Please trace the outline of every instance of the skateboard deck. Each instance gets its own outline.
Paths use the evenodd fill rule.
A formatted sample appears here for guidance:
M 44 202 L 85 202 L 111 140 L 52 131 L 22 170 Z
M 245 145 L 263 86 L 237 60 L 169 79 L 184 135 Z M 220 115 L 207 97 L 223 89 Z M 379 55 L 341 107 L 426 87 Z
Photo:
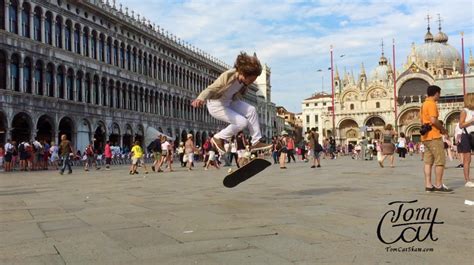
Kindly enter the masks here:
M 246 180 L 252 177 L 266 168 L 272 164 L 268 161 L 260 158 L 255 158 L 245 165 L 227 175 L 223 181 L 224 186 L 228 188 L 232 188 L 236 186 Z

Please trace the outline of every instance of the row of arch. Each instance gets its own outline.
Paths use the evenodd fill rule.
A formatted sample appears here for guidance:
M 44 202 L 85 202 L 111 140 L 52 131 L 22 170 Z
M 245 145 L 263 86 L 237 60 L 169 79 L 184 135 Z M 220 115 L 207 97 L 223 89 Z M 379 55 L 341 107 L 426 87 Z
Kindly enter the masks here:
M 36 138 L 40 141 L 60 143 L 60 136 L 64 134 L 71 140 L 78 150 L 83 150 L 90 143 L 94 144 L 96 148 L 103 148 L 106 141 L 110 141 L 113 145 L 118 145 L 124 148 L 131 148 L 134 141 L 139 141 L 143 147 L 150 143 L 145 143 L 145 128 L 143 124 L 136 124 L 126 123 L 112 122 L 108 124 L 102 120 L 98 120 L 93 122 L 87 118 L 75 119 L 66 115 L 56 120 L 48 114 L 41 115 L 35 120 L 26 112 L 19 112 L 12 116 L 10 121 L 3 112 L 0 112 L 0 144 L 4 144 L 8 138 L 18 143 L 25 141 L 29 141 Z M 193 135 L 197 145 L 201 145 L 212 132 L 177 128 L 173 129 L 169 127 L 164 130 L 158 126 L 157 130 L 165 134 L 175 138 L 176 146 L 181 141 L 185 141 L 189 133 Z
M 350 118 L 346 118 L 340 121 L 337 126 L 341 140 L 354 139 L 360 138 L 360 130 L 361 126 L 366 126 L 371 129 L 366 134 L 373 139 L 380 139 L 380 136 L 383 131 L 386 124 L 385 120 L 381 117 L 377 116 L 371 116 L 366 119 L 363 125 L 359 125 L 356 120 Z M 398 122 L 399 129 L 409 137 L 416 141 L 420 140 L 419 130 L 420 128 L 419 117 L 415 115 L 419 112 L 419 108 L 410 108 L 407 109 L 399 115 Z M 444 123 L 451 137 L 454 133 L 455 126 L 459 119 L 460 111 L 454 111 L 445 116 Z
M 0 88 L 6 88 L 14 91 L 56 98 L 117 109 L 129 110 L 154 114 L 181 119 L 199 121 L 216 124 L 222 123 L 215 119 L 204 109 L 196 109 L 191 106 L 192 99 L 181 95 L 175 95 L 165 92 L 160 92 L 155 89 L 141 86 L 126 80 L 108 78 L 91 72 L 75 69 L 66 65 L 59 65 L 39 59 L 35 60 L 30 57 L 22 58 L 20 54 L 14 53 L 10 55 L 5 51 L 0 51 Z
M 120 39 L 109 36 L 90 26 L 86 26 L 49 11 L 38 5 L 25 1 L 20 5 L 21 1 L 12 0 L 6 5 L 4 0 L 0 0 L 1 27 L 3 29 L 21 36 L 28 38 L 87 57 L 94 59 L 107 64 L 174 85 L 195 92 L 199 92 L 210 84 L 218 75 L 205 75 L 196 73 L 188 67 L 181 66 L 167 59 L 155 55 L 157 51 L 141 45 L 130 44 Z

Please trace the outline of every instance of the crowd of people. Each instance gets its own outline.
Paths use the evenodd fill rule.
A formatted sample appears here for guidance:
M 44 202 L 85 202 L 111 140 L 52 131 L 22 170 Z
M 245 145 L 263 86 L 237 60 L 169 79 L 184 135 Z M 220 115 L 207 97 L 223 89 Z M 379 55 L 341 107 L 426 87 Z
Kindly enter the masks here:
M 147 164 L 151 164 L 151 171 L 156 172 L 173 171 L 173 162 L 178 162 L 180 166 L 190 171 L 196 166 L 196 162 L 201 162 L 205 171 L 211 168 L 231 167 L 234 163 L 238 168 L 246 164 L 255 156 L 263 157 L 268 156 L 273 158 L 273 162 L 282 170 L 287 169 L 287 164 L 298 161 L 309 162 L 311 168 L 321 168 L 321 159 L 336 159 L 343 156 L 349 156 L 353 159 L 368 160 L 376 159 L 383 169 L 385 160 L 389 159 L 390 167 L 394 167 L 396 152 L 401 160 L 417 154 L 424 163 L 426 191 L 452 192 L 453 191 L 441 182 L 447 157 L 450 161 L 459 160 L 458 168 L 463 168 L 465 187 L 474 187 L 474 183 L 470 179 L 470 166 L 474 135 L 474 93 L 467 94 L 465 98 L 465 108 L 463 109 L 452 140 L 447 136 L 447 132 L 442 123 L 437 120 L 437 108 L 436 103 L 440 90 L 436 87 L 428 91 L 428 98 L 423 104 L 421 112 L 422 124 L 426 124 L 427 132 L 422 132 L 422 142 L 415 142 L 402 133 L 398 134 L 392 124 L 387 124 L 379 139 L 372 139 L 364 137 L 359 141 L 337 146 L 335 139 L 330 137 L 319 143 L 319 135 L 315 127 L 308 131 L 297 144 L 295 137 L 284 131 L 278 136 L 274 136 L 271 141 L 271 149 L 255 151 L 251 150 L 251 138 L 244 135 L 243 130 L 223 141 L 223 152 L 212 143 L 213 135 L 209 136 L 200 147 L 196 145 L 192 134 L 188 134 L 186 140 L 178 143 L 164 135 L 159 135 L 144 148 L 142 143 L 136 141 L 131 148 L 122 148 L 108 141 L 103 148 L 92 142 L 83 150 L 75 150 L 66 135 L 62 135 L 60 144 L 39 139 L 17 143 L 9 140 L 0 149 L 0 168 L 7 172 L 14 171 L 29 171 L 53 169 L 58 170 L 60 174 L 72 172 L 72 166 L 82 166 L 86 172 L 93 168 L 100 170 L 104 165 L 106 171 L 113 165 L 131 164 L 129 174 L 138 174 L 138 170 L 144 170 L 145 174 L 149 173 Z M 435 185 L 431 181 L 431 172 L 433 165 L 436 178 Z

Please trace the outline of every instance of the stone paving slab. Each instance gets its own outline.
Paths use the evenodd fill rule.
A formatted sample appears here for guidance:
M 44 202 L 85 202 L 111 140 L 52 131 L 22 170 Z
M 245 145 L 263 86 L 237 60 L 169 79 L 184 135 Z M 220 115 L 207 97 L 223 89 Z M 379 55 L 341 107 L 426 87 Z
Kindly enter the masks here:
M 179 167 L 174 172 L 128 175 L 128 166 L 115 166 L 109 172 L 105 170 L 85 172 L 76 167 L 72 175 L 60 175 L 53 171 L 0 173 L 0 264 L 260 264 L 471 264 L 474 250 L 474 206 L 465 205 L 464 200 L 474 200 L 474 190 L 463 187 L 462 170 L 453 168 L 456 162 L 449 162 L 444 182 L 455 190 L 455 194 L 426 194 L 423 187 L 422 163 L 414 156 L 402 161 L 397 160 L 395 168 L 380 168 L 376 161 L 357 161 L 347 158 L 322 161 L 322 168 L 310 169 L 309 164 L 301 162 L 288 164 L 285 172 L 274 165 L 233 189 L 223 188 L 222 181 L 227 169 L 204 171 L 200 162 L 192 173 Z M 436 221 L 445 222 L 434 226 L 433 233 L 439 240 L 385 245 L 377 237 L 377 227 L 383 214 L 393 209 L 389 202 L 419 200 L 413 207 L 438 208 Z M 398 248 L 433 248 L 433 253 L 398 252 Z M 384 232 L 386 237 L 399 236 L 400 230 L 392 229 Z

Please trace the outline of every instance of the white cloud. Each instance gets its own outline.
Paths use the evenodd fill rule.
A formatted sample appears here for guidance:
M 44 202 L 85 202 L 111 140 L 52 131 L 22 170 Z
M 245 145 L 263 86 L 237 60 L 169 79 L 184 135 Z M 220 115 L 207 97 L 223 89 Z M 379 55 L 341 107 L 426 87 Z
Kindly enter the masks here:
M 404 63 L 412 42 L 422 43 L 426 28 L 425 18 L 428 10 L 432 16 L 441 13 L 443 21 L 443 31 L 449 35 L 449 43 L 459 49 L 460 45 L 459 31 L 465 31 L 465 46 L 469 48 L 474 46 L 473 21 L 473 5 L 469 0 L 435 1 L 423 2 L 411 0 L 375 1 L 342 1 L 322 0 L 317 3 L 296 1 L 255 1 L 247 0 L 239 1 L 195 0 L 191 1 L 119 0 L 123 3 L 179 37 L 214 56 L 231 64 L 240 50 L 256 51 L 260 59 L 272 68 L 273 101 L 292 111 L 299 113 L 302 100 L 321 87 L 321 76 L 324 75 L 325 87 L 329 90 L 330 85 L 329 64 L 329 45 L 334 44 L 335 61 L 341 73 L 344 65 L 356 75 L 362 61 L 368 74 L 377 64 L 381 49 L 380 43 L 383 38 L 385 45 L 385 55 L 391 58 L 392 38 L 395 38 L 397 47 L 397 70 Z M 431 33 L 437 33 L 437 23 L 433 21 L 431 25 Z M 286 96 L 288 89 L 291 89 L 291 97 Z M 323 73 L 315 72 L 319 68 L 324 69 Z M 347 55 L 340 59 L 341 54 Z

